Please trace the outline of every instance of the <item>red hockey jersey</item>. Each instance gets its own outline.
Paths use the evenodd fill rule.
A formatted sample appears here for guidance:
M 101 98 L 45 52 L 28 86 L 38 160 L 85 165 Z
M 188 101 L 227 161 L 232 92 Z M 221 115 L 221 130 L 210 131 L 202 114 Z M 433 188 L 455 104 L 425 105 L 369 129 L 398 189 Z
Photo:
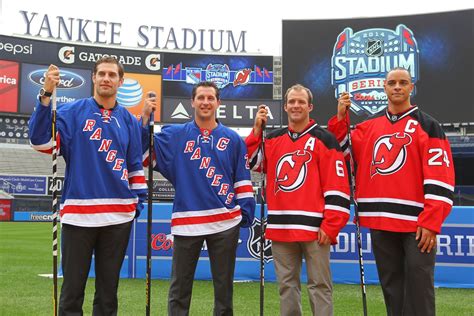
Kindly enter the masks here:
M 358 203 L 358 213 L 361 226 L 395 232 L 415 232 L 418 225 L 439 233 L 443 222 L 452 208 L 454 185 L 454 167 L 449 143 L 438 122 L 430 116 L 413 106 L 407 112 L 396 115 L 391 114 L 387 111 L 377 116 L 357 125 L 351 133 L 354 160 L 357 164 L 355 197 Z M 348 119 L 339 121 L 335 115 L 328 123 L 328 129 L 335 134 L 345 154 L 349 154 L 347 133 Z
M 273 131 L 266 137 L 263 156 L 261 149 L 262 137 L 255 137 L 252 130 L 246 141 L 251 163 L 251 167 L 254 171 L 259 167 L 263 157 L 264 169 L 267 174 L 267 182 L 266 195 L 268 207 L 268 222 L 265 235 L 267 239 L 284 242 L 311 241 L 318 239 L 318 233 L 321 228 L 331 239 L 332 243 L 336 243 L 336 238 L 340 230 L 348 222 L 350 197 L 347 173 L 342 152 L 334 136 L 311 121 L 307 128 L 301 133 L 297 133 L 285 128 Z

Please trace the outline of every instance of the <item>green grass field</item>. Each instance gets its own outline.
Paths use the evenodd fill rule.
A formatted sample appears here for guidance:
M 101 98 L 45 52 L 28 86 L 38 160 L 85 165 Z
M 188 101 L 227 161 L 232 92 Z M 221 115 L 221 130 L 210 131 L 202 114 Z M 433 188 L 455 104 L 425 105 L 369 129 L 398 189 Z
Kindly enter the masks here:
M 52 315 L 52 280 L 37 275 L 52 272 L 51 237 L 51 223 L 30 223 L 8 222 L 0 224 L 0 315 Z M 463 289 L 436 289 L 437 315 L 474 315 L 474 291 Z M 123 279 L 120 284 L 119 291 L 119 315 L 145 315 L 145 281 L 141 279 Z M 334 289 L 334 295 L 335 315 L 362 315 L 360 287 L 356 285 L 343 285 L 335 284 Z M 249 283 L 236 283 L 234 289 L 234 299 L 235 315 L 243 315 L 247 316 L 259 314 L 259 284 L 255 282 Z M 212 283 L 207 281 L 196 281 L 194 287 L 191 311 L 191 315 L 212 315 L 213 297 Z M 153 280 L 152 287 L 152 305 L 151 309 L 153 315 L 166 315 L 166 304 L 169 281 L 161 281 Z M 385 315 L 385 309 L 380 286 L 368 286 L 367 290 L 368 306 L 369 315 Z M 265 315 L 279 315 L 278 291 L 276 283 L 265 283 Z M 87 287 L 84 308 L 85 315 L 91 315 L 91 310 L 94 288 L 94 280 L 89 280 Z M 303 303 L 304 315 L 311 315 L 305 289 L 303 289 Z

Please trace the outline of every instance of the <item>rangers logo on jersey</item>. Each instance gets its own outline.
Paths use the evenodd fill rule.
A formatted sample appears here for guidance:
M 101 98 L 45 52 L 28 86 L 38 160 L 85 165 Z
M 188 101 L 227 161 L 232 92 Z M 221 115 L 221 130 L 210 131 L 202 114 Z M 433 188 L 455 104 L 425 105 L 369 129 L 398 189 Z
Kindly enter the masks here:
M 351 28 L 345 28 L 338 36 L 333 50 L 331 76 L 331 82 L 335 90 L 335 95 L 337 99 L 342 92 L 349 92 L 351 96 L 351 111 L 360 116 L 371 116 L 385 109 L 388 102 L 383 86 L 386 72 L 396 67 L 402 67 L 409 70 L 413 84 L 419 79 L 419 54 L 417 42 L 411 30 L 404 25 L 400 24 L 393 30 L 380 28 L 366 29 L 355 33 Z M 417 94 L 414 89 L 413 95 Z
M 254 218 L 252 225 L 249 229 L 249 237 L 247 241 L 247 248 L 251 256 L 256 259 L 260 259 L 261 239 L 261 231 L 262 227 L 260 219 Z M 267 263 L 273 259 L 272 255 L 271 246 L 271 241 L 265 238 L 264 245 L 264 262 Z M 264 225 L 266 228 L 267 222 L 265 218 Z
M 381 136 L 375 143 L 374 146 L 371 168 L 371 177 L 377 174 L 384 175 L 393 174 L 402 168 L 406 161 L 407 157 L 407 146 L 413 141 L 409 134 L 403 132 L 393 133 L 395 134 Z
M 280 190 L 287 192 L 295 191 L 304 184 L 307 174 L 307 164 L 311 161 L 312 157 L 310 152 L 305 150 L 299 150 L 294 152 L 283 155 L 279 160 L 276 166 L 275 191 L 275 194 Z

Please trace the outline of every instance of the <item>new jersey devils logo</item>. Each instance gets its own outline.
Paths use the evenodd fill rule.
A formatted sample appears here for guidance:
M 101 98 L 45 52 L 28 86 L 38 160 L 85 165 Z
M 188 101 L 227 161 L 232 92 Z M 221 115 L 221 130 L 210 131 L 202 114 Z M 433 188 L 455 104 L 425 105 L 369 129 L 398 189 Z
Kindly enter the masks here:
M 242 69 L 236 73 L 235 78 L 233 82 L 233 86 L 244 85 L 248 84 L 248 83 L 250 79 L 250 75 L 252 71 L 251 69 Z
M 311 155 L 309 151 L 303 150 L 299 150 L 292 153 L 287 154 L 281 157 L 278 162 L 276 166 L 275 194 L 280 190 L 287 192 L 295 191 L 304 183 L 307 175 L 307 165 L 311 160 Z
M 385 175 L 393 174 L 402 168 L 406 161 L 407 155 L 407 146 L 413 141 L 409 134 L 402 132 L 401 132 L 390 135 L 385 135 L 381 137 L 375 142 L 371 167 L 371 178 L 376 174 Z

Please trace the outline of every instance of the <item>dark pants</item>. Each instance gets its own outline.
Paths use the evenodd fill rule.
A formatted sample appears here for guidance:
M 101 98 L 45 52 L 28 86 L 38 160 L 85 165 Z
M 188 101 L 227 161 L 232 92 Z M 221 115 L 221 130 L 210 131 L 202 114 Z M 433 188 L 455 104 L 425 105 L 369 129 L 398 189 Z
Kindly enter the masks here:
M 201 236 L 174 236 L 173 251 L 172 272 L 168 303 L 168 314 L 171 316 L 180 316 L 189 315 L 194 275 L 203 243 L 205 240 L 207 245 L 209 256 L 214 288 L 214 315 L 233 315 L 233 281 L 236 257 L 236 252 L 239 235 L 239 225 L 226 231 L 214 234 Z
M 93 315 L 97 316 L 108 315 L 117 315 L 117 309 L 118 305 L 117 294 L 120 272 L 128 243 L 132 222 L 122 224 L 100 227 L 81 227 L 66 224 L 62 224 L 61 247 L 62 268 L 64 277 L 59 304 L 59 315 L 83 315 L 82 307 L 84 299 L 85 289 L 93 253 L 95 257 L 95 292 L 93 306 Z
M 418 242 L 415 238 L 415 233 L 399 233 L 371 229 L 371 238 L 379 277 L 382 287 L 387 313 L 390 316 L 397 316 L 401 315 L 410 316 L 420 315 L 425 316 L 435 315 L 434 271 L 436 251 L 433 250 L 429 253 L 422 253 L 417 246 Z

